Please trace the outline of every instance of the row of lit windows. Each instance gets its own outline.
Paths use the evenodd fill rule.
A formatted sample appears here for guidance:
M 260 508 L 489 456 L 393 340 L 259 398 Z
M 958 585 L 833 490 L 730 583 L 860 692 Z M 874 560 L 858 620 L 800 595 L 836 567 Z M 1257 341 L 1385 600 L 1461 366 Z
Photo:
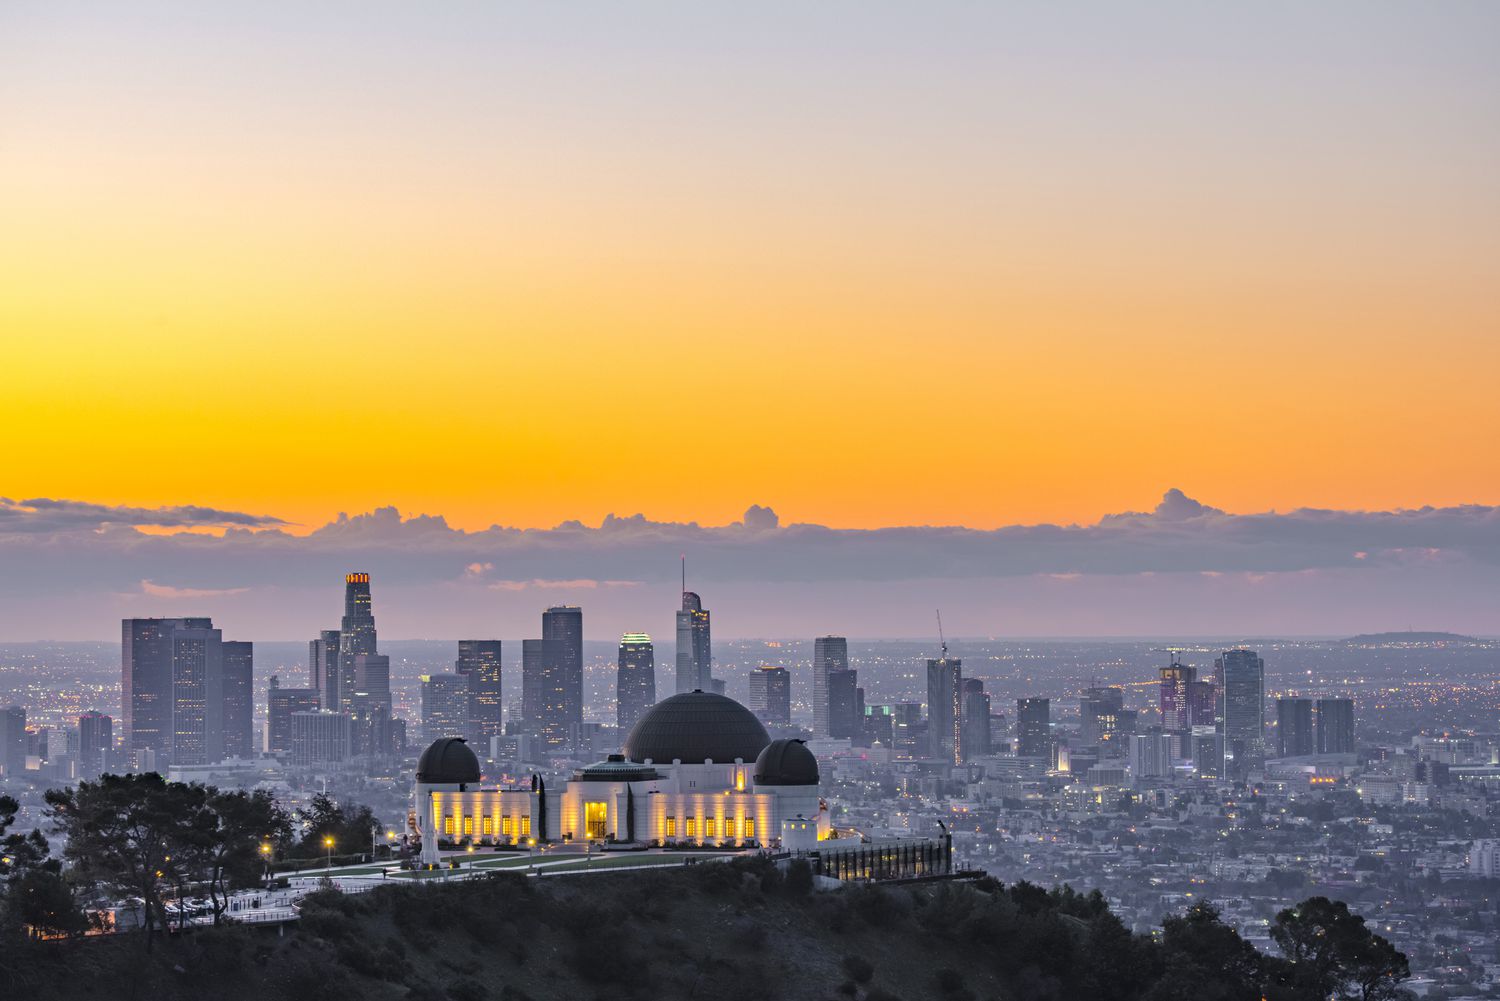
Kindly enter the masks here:
M 507 813 L 499 817 L 499 832 L 502 837 L 529 836 L 531 832 L 531 816 L 528 814 L 519 816 L 519 833 L 517 829 L 516 819 Z M 495 815 L 482 815 L 480 828 L 482 836 L 493 836 L 495 832 Z M 458 818 L 450 813 L 443 818 L 444 833 L 451 836 L 458 833 Z M 466 813 L 462 818 L 462 834 L 471 837 L 474 833 L 474 816 Z
M 716 817 L 706 817 L 703 822 L 703 838 L 716 838 Z M 689 816 L 685 818 L 685 836 L 689 838 L 698 838 L 698 825 L 696 817 Z M 664 837 L 677 837 L 677 817 L 667 816 L 664 822 Z M 725 818 L 723 822 L 723 836 L 727 838 L 736 838 L 736 824 L 735 818 Z M 755 818 L 747 817 L 744 821 L 744 838 L 751 838 L 755 836 Z

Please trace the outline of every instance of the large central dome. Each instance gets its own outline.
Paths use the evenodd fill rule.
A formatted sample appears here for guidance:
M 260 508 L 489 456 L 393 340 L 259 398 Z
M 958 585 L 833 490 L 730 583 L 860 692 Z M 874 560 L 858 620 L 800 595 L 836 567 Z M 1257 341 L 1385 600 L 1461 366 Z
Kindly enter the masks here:
M 737 759 L 752 763 L 771 739 L 759 720 L 743 705 L 725 696 L 697 691 L 672 696 L 656 704 L 641 717 L 630 732 L 624 743 L 624 754 L 630 761 L 664 764 L 677 760 L 697 764 L 709 759 L 717 763 L 731 763 Z

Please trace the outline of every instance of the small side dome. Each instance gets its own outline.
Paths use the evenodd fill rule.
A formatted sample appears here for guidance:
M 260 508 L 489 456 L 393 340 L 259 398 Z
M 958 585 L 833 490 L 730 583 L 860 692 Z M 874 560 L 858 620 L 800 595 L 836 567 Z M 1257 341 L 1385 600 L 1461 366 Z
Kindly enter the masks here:
M 755 785 L 780 786 L 817 786 L 820 779 L 817 759 L 802 739 L 777 739 L 769 744 L 756 759 L 753 776 Z
M 427 784 L 470 784 L 481 782 L 481 769 L 477 758 L 463 737 L 447 737 L 434 741 L 420 756 L 416 771 L 416 781 Z

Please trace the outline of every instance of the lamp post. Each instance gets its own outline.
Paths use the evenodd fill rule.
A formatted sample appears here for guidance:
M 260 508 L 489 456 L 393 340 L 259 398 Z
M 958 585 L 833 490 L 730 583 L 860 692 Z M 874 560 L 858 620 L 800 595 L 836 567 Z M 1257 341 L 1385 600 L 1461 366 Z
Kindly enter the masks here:
M 528 840 L 528 872 L 534 874 L 535 870 L 535 855 L 536 839 L 532 838 Z
M 326 851 L 326 868 L 329 872 L 324 872 L 327 876 L 331 871 L 331 851 L 334 844 L 334 838 L 330 835 L 323 838 Z
M 260 846 L 260 853 L 262 857 L 264 869 L 264 880 L 269 888 L 271 873 L 270 865 L 271 859 L 272 845 L 268 842 L 263 842 Z

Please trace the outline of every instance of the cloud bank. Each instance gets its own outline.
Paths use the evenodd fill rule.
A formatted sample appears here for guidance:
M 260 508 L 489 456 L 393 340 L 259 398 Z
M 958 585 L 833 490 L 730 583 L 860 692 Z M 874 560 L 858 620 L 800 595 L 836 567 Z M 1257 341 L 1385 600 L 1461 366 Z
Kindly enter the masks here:
M 1226 577 L 1248 587 L 1296 575 L 1387 581 L 1394 597 L 1406 581 L 1437 599 L 1445 579 L 1472 589 L 1500 576 L 1500 508 L 1476 505 L 1389 511 L 1296 510 L 1250 514 L 1227 513 L 1172 488 L 1152 510 L 1108 515 L 1089 525 L 1014 525 L 991 530 L 927 526 L 856 529 L 783 523 L 771 508 L 754 504 L 739 522 L 720 526 L 652 521 L 643 515 L 609 516 L 596 527 L 569 520 L 549 529 L 457 530 L 435 515 L 404 516 L 391 506 L 337 519 L 305 535 L 293 535 L 280 517 L 191 506 L 143 509 L 61 500 L 0 500 L 0 594 L 12 608 L 71 601 L 76 609 L 91 609 L 106 595 L 110 609 L 216 600 L 225 608 L 285 602 L 304 589 L 334 590 L 348 568 L 372 571 L 381 587 L 423 597 L 411 621 L 445 622 L 444 608 L 479 608 L 480 594 L 539 604 L 573 593 L 591 602 L 626 601 L 627 591 L 649 592 L 656 603 L 671 602 L 680 553 L 688 556 L 690 585 L 775 607 L 778 595 L 824 596 L 829 608 L 856 620 L 858 610 L 837 607 L 850 596 L 923 591 L 970 593 L 1043 594 L 1073 587 L 1096 602 L 1148 575 L 1203 582 Z M 14 638 L 25 623 L 0 610 L 0 633 Z M 1079 632 L 1089 632 L 1089 609 L 1079 609 Z M 91 624 L 81 635 L 108 635 Z M 302 626 L 289 610 L 286 629 Z M 337 594 L 326 600 L 333 616 Z

